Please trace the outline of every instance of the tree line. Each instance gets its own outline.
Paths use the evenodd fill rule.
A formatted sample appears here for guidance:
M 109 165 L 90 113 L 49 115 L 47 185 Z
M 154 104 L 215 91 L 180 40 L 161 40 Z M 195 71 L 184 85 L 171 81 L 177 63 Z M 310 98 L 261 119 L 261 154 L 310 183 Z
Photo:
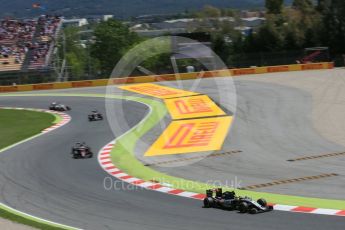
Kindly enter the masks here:
M 345 0 L 337 0 L 294 0 L 291 6 L 285 7 L 282 0 L 266 0 L 266 19 L 263 24 L 246 35 L 234 29 L 234 25 L 225 21 L 217 26 L 216 30 L 210 32 L 212 36 L 212 48 L 223 60 L 229 66 L 238 66 L 237 60 L 241 59 L 246 60 L 259 58 L 248 54 L 262 53 L 287 52 L 312 47 L 324 46 L 329 47 L 331 55 L 345 54 Z M 77 29 L 71 28 L 66 28 L 66 58 L 75 79 L 81 78 L 88 75 L 93 77 L 97 76 L 102 77 L 109 76 L 115 65 L 128 50 L 146 39 L 129 30 L 128 26 L 119 21 L 109 20 L 94 26 L 93 42 L 83 47 L 78 43 L 81 39 Z M 230 9 L 222 10 L 208 6 L 194 16 L 201 18 L 230 16 L 237 17 L 236 12 Z M 153 71 L 158 68 L 171 68 L 169 54 L 162 54 L 161 56 L 151 58 L 143 63 L 143 66 Z M 260 63 L 264 65 L 273 63 Z M 294 62 L 293 59 L 286 62 Z
M 317 2 L 310 0 L 293 0 L 291 7 L 284 7 L 284 0 L 266 0 L 265 4 L 266 10 L 266 20 L 264 24 L 246 36 L 237 31 L 225 26 L 214 36 L 213 41 L 214 48 L 219 55 L 230 64 L 234 62 L 231 58 L 234 59 L 249 53 L 286 52 L 293 50 L 303 50 L 303 48 L 324 46 L 329 48 L 332 56 L 341 54 L 345 54 L 345 0 L 318 0 Z M 230 37 L 233 42 L 226 44 L 224 40 L 224 36 Z

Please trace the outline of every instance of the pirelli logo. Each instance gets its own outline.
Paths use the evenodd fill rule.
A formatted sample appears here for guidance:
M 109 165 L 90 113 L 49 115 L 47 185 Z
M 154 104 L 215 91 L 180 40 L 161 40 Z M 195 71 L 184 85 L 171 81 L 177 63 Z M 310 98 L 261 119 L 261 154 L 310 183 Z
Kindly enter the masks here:
M 163 99 L 169 98 L 180 97 L 195 95 L 199 94 L 199 93 L 188 91 L 172 88 L 155 84 L 149 83 L 142 83 L 144 84 L 139 84 L 124 86 L 120 86 L 119 88 L 130 91 L 145 95 L 151 96 Z
M 52 84 L 36 84 L 38 85 L 33 85 L 33 89 L 36 90 L 42 90 L 53 89 L 54 87 L 54 85 Z
M 18 91 L 18 87 L 16 86 L 3 86 L 5 87 L 0 87 L 0 92 L 13 92 Z
M 82 81 L 78 82 L 72 82 L 72 87 L 76 87 L 74 88 L 81 87 L 89 87 L 93 85 L 93 82 L 91 81 Z
M 137 87 L 131 87 L 131 89 L 142 93 L 145 94 L 149 94 L 160 97 L 164 96 L 168 96 L 175 95 L 177 91 L 164 88 L 159 87 L 147 86 L 139 86 Z
M 201 98 L 188 98 L 188 100 L 189 104 L 187 104 L 185 100 L 181 99 L 176 100 L 174 103 L 176 107 L 180 114 L 193 114 L 198 113 L 211 112 L 212 110 L 210 106 Z
M 196 152 L 200 152 L 220 150 L 229 130 L 233 118 L 229 116 L 227 117 L 221 117 L 189 120 L 173 121 L 163 133 L 149 149 L 145 154 L 145 156 L 153 156 L 173 154 L 179 154 Z
M 216 131 L 219 126 L 219 122 L 215 121 L 216 122 L 201 122 L 200 124 L 194 123 L 189 123 L 181 125 L 178 129 L 174 134 L 163 147 L 164 149 L 175 148 L 181 148 L 199 146 L 207 146 L 212 139 Z
M 176 120 L 181 119 L 204 117 L 219 116 L 227 114 L 215 104 L 208 96 L 204 95 L 199 96 L 185 97 L 181 98 L 167 99 L 165 101 L 167 107 L 172 118 Z
M 322 63 L 315 63 L 313 64 L 306 64 L 302 65 L 302 70 L 311 70 L 318 69 L 322 69 L 324 68 Z
M 231 71 L 233 71 L 233 75 L 241 75 L 254 74 L 256 73 L 256 69 L 254 68 L 246 68 L 242 69 L 235 69 Z
M 289 71 L 289 66 L 287 65 L 285 66 L 275 66 L 267 67 L 267 71 L 270 73 L 277 72 L 285 72 Z
M 133 78 L 118 78 L 112 79 L 112 84 L 126 84 L 135 83 L 135 78 L 131 77 Z

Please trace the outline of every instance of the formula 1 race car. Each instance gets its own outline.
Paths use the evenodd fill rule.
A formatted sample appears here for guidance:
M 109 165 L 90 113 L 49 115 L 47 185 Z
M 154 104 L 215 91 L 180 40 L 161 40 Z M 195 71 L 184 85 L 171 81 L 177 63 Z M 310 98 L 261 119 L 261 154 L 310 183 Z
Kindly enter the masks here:
M 103 115 L 95 110 L 93 111 L 92 112 L 92 113 L 88 115 L 88 120 L 90 121 L 94 121 L 103 120 Z
M 72 148 L 72 150 L 71 154 L 72 154 L 74 159 L 87 158 L 92 158 L 93 154 L 90 147 L 86 145 L 84 144 L 86 143 L 81 143 L 77 142 Z
M 244 197 L 236 196 L 234 191 L 227 191 L 223 193 L 221 188 L 212 189 L 206 190 L 206 197 L 203 202 L 205 208 L 218 208 L 228 210 L 237 210 L 241 213 L 247 213 L 253 214 L 271 211 L 273 210 L 273 206 L 267 204 L 266 200 L 262 198 L 256 201 L 255 201 L 248 197 Z
M 60 111 L 68 111 L 72 109 L 68 106 L 55 102 L 54 102 L 49 106 L 49 110 Z

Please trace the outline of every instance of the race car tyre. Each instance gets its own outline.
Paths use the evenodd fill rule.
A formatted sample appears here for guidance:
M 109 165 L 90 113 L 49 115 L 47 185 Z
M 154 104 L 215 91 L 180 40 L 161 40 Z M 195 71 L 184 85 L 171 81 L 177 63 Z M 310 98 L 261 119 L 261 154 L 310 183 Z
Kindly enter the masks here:
M 66 108 L 68 111 L 72 109 L 68 106 L 66 106 Z
M 262 199 L 258 199 L 257 202 L 259 204 L 264 207 L 268 206 L 267 205 L 267 203 L 265 199 L 261 198 Z
M 204 199 L 204 206 L 205 208 L 209 208 L 214 207 L 214 202 L 213 198 L 209 197 L 208 197 Z
M 245 213 L 248 211 L 248 207 L 249 208 L 247 203 L 245 202 L 241 202 L 239 205 L 239 209 L 240 213 Z
M 251 209 L 250 207 L 249 213 L 252 214 L 257 214 L 258 212 L 258 210 L 256 208 L 252 207 Z

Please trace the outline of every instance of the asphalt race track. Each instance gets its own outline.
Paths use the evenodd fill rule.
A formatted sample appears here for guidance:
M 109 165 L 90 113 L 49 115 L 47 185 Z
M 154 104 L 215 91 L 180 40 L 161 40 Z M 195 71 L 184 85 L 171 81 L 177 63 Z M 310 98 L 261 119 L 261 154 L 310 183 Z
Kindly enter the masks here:
M 95 154 L 104 145 L 115 138 L 112 133 L 106 121 L 89 123 L 86 116 L 92 109 L 96 109 L 105 114 L 104 99 L 98 98 L 64 97 L 0 97 L 0 106 L 6 106 L 36 108 L 46 108 L 51 101 L 58 101 L 72 106 L 72 111 L 68 112 L 73 119 L 70 123 L 54 131 L 8 150 L 0 154 L 0 201 L 18 210 L 59 223 L 85 229 L 118 229 L 122 230 L 145 229 L 155 230 L 168 229 L 300 229 L 344 229 L 345 219 L 341 217 L 295 213 L 274 211 L 270 213 L 251 215 L 212 209 L 203 209 L 200 201 L 172 196 L 142 189 L 118 189 L 106 190 L 103 185 L 103 181 L 108 176 L 101 168 L 95 158 L 84 160 L 73 160 L 69 154 L 71 146 L 77 141 L 84 141 L 91 146 Z M 144 117 L 148 110 L 144 105 L 133 102 L 114 100 L 119 106 L 123 106 L 125 113 L 116 116 L 126 116 L 128 123 L 132 126 L 136 124 Z M 79 89 L 78 92 L 104 92 L 104 88 L 94 88 L 92 89 Z M 64 92 L 71 90 L 53 91 Z
M 336 125 L 333 129 L 339 129 L 344 122 L 333 118 L 334 114 L 327 118 L 324 116 L 326 112 L 332 105 L 323 101 L 328 101 L 325 94 L 321 98 L 315 98 L 315 94 L 322 94 L 324 90 L 316 90 L 312 93 L 303 89 L 281 84 L 273 84 L 268 76 L 264 82 L 255 81 L 258 77 L 250 79 L 242 78 L 235 81 L 237 92 L 237 109 L 234 123 L 220 153 L 240 150 L 241 153 L 232 154 L 216 157 L 210 157 L 194 162 L 187 160 L 201 153 L 153 157 L 140 157 L 142 161 L 158 162 L 158 165 L 152 166 L 157 170 L 180 177 L 205 182 L 220 182 L 224 185 L 236 183 L 234 181 L 241 181 L 240 187 L 263 184 L 279 180 L 299 178 L 335 173 L 339 176 L 304 181 L 296 183 L 289 183 L 255 189 L 257 191 L 274 192 L 283 194 L 345 200 L 345 179 L 344 156 L 339 156 L 292 162 L 287 160 L 303 157 L 344 152 L 345 148 L 341 143 L 336 143 L 334 138 L 325 137 L 321 131 L 316 128 L 326 121 Z M 210 88 L 206 86 L 215 85 L 213 79 L 206 79 L 196 87 L 196 92 L 203 92 L 208 94 L 217 102 L 222 95 L 216 87 Z M 152 140 L 152 136 L 157 136 L 162 130 L 153 130 L 146 135 L 147 140 Z M 187 159 L 183 161 L 173 164 L 165 164 L 159 165 L 159 162 L 170 161 L 175 159 Z M 313 101 L 323 113 L 317 116 L 313 110 Z M 186 88 L 192 85 L 192 81 L 182 82 Z M 222 85 L 226 85 L 226 81 L 219 79 Z M 231 112 L 230 106 L 222 105 Z M 176 84 L 170 82 L 165 84 L 176 86 Z M 137 151 L 137 155 L 142 156 L 142 152 Z M 138 150 L 142 149 L 139 145 Z

